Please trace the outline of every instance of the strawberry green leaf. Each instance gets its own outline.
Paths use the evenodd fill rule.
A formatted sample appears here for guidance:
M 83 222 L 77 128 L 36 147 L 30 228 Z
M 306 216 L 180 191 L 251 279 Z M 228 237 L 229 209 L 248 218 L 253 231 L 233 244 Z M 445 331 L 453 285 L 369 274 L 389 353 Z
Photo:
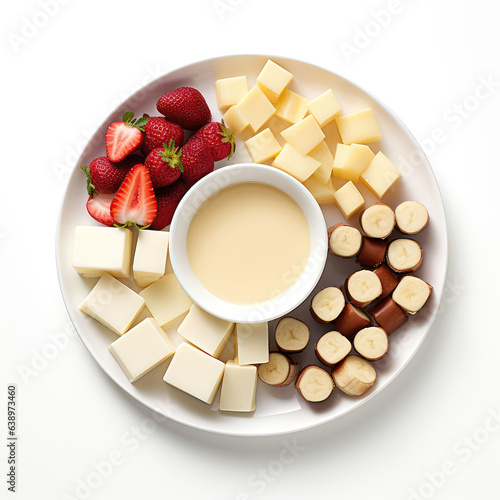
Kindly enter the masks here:
M 127 124 L 128 124 L 133 120 L 134 114 L 134 113 L 130 111 L 128 112 L 127 112 L 123 115 L 122 120 L 124 122 Z
M 83 166 L 79 167 L 85 172 L 87 179 L 87 191 L 90 196 L 93 196 L 96 189 L 92 182 L 91 176 L 90 172 L 89 167 Z

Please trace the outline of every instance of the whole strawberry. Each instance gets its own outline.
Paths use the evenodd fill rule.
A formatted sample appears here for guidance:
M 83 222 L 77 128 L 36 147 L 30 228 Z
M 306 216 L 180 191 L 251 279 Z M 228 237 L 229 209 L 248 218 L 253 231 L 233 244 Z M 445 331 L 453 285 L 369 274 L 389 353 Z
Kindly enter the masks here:
M 213 171 L 214 167 L 214 162 L 209 144 L 200 137 L 191 137 L 185 144 L 182 149 L 182 153 L 180 159 L 183 166 L 182 178 L 187 184 L 192 185 L 209 173 Z
M 178 124 L 183 128 L 189 130 L 197 130 L 211 121 L 211 112 L 203 96 L 198 90 L 191 87 L 181 87 L 164 94 L 157 102 L 157 110 L 168 120 Z
M 88 167 L 84 166 L 81 166 L 82 170 L 86 173 L 87 179 L 87 188 L 88 194 L 92 196 L 96 192 L 103 194 L 111 194 L 117 191 L 130 169 L 111 162 L 107 157 L 100 157 L 93 160 Z
M 212 156 L 215 161 L 219 161 L 225 158 L 229 158 L 233 155 L 235 148 L 235 138 L 233 133 L 220 122 L 210 122 L 204 126 L 193 135 L 193 137 L 200 137 L 210 145 Z
M 182 148 L 177 147 L 173 139 L 171 139 L 169 145 L 165 144 L 161 147 L 153 149 L 146 159 L 145 164 L 149 171 L 154 189 L 172 184 L 174 182 L 178 179 L 183 171 L 183 166 L 180 159 Z
M 122 160 L 128 155 L 139 148 L 143 140 L 143 136 L 144 126 L 147 122 L 147 118 L 134 119 L 134 113 L 128 112 L 123 115 L 122 121 L 116 121 L 109 126 L 106 133 L 106 154 L 109 160 L 116 163 Z
M 158 230 L 162 230 L 171 223 L 173 216 L 178 205 L 183 197 L 189 189 L 189 187 L 181 178 L 173 184 L 160 188 L 155 191 L 155 195 L 157 200 L 157 214 L 150 227 L 150 229 Z
M 144 128 L 144 139 L 140 150 L 147 156 L 153 149 L 162 147 L 164 143 L 169 144 L 171 139 L 173 139 L 176 147 L 182 146 L 184 136 L 184 132 L 181 126 L 167 120 L 163 117 L 150 117 Z

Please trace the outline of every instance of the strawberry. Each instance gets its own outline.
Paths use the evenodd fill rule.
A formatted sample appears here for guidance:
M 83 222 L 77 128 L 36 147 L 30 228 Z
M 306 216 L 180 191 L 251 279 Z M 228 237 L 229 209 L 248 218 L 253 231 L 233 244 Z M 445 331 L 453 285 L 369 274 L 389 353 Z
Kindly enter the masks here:
M 233 154 L 235 149 L 235 138 L 233 133 L 221 123 L 217 122 L 210 122 L 197 131 L 192 137 L 200 137 L 210 145 L 213 159 L 217 161 L 227 158 L 229 159 Z
M 214 161 L 212 157 L 210 145 L 200 137 L 194 137 L 189 139 L 183 147 L 180 159 L 183 166 L 182 179 L 190 185 L 192 185 L 214 169 Z
M 158 100 L 156 106 L 158 111 L 168 120 L 178 124 L 183 128 L 189 130 L 197 130 L 211 121 L 211 112 L 203 96 L 198 90 L 191 87 L 180 87 L 165 94 Z
M 154 189 L 171 184 L 177 180 L 183 171 L 183 167 L 180 159 L 182 148 L 176 147 L 173 139 L 171 139 L 169 145 L 164 143 L 163 147 L 159 147 L 152 150 L 145 160 L 145 164 L 149 171 Z
M 141 163 L 144 163 L 144 157 L 140 154 L 130 154 L 124 159 L 116 164 L 116 166 L 125 169 L 128 173 L 131 169 L 134 166 Z
M 117 121 L 111 124 L 108 129 L 106 135 L 106 154 L 109 160 L 113 162 L 118 162 L 122 160 L 129 154 L 138 149 L 142 143 L 143 137 L 144 126 L 147 122 L 147 118 L 133 119 L 134 115 L 132 112 L 128 112 L 123 115 L 122 121 Z
M 109 194 L 94 194 L 94 196 L 89 196 L 86 205 L 87 210 L 90 215 L 98 222 L 107 226 L 113 226 L 115 222 L 111 214 L 110 209 L 114 196 Z
M 158 209 L 156 217 L 152 223 L 149 229 L 161 230 L 170 224 L 176 209 L 182 198 L 190 188 L 181 178 L 173 184 L 160 188 L 155 191 L 158 205 Z
M 139 228 L 148 227 L 152 222 L 156 216 L 157 210 L 157 204 L 149 172 L 146 166 L 142 164 L 138 164 L 130 170 L 115 196 L 111 204 L 110 212 L 117 226 L 124 227 L 133 225 Z
M 81 166 L 82 170 L 86 173 L 87 179 L 87 190 L 89 195 L 93 195 L 97 191 L 98 193 L 107 194 L 115 193 L 118 189 L 125 178 L 130 168 L 124 168 L 118 164 L 114 164 L 106 157 L 100 157 L 93 160 L 88 167 Z
M 164 143 L 169 144 L 171 139 L 173 139 L 176 147 L 182 146 L 184 136 L 184 132 L 181 126 L 175 123 L 168 121 L 163 117 L 150 117 L 144 127 L 144 140 L 141 147 L 141 151 L 147 156 L 154 148 L 161 148 Z

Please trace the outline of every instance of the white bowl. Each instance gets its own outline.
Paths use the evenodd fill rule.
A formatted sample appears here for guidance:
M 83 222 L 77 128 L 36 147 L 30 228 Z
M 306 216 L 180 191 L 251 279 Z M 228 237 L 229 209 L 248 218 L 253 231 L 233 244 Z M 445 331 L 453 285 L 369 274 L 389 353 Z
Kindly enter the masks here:
M 324 269 L 328 251 L 327 229 L 323 213 L 313 196 L 303 185 L 288 174 L 272 167 L 250 163 L 242 163 L 221 168 L 204 177 L 193 186 L 184 197 L 177 208 L 170 227 L 170 237 L 169 250 L 172 267 L 183 289 L 198 306 L 214 316 L 236 323 L 256 323 L 270 321 L 286 314 L 301 304 L 312 291 L 318 282 Z M 294 285 L 284 293 L 272 300 L 257 304 L 244 305 L 227 302 L 215 296 L 202 285 L 191 268 L 187 253 L 186 242 L 189 225 L 198 208 L 209 198 L 219 191 L 233 185 L 246 182 L 257 182 L 269 185 L 279 189 L 293 199 L 304 213 L 310 230 L 311 242 L 309 259 L 302 274 Z

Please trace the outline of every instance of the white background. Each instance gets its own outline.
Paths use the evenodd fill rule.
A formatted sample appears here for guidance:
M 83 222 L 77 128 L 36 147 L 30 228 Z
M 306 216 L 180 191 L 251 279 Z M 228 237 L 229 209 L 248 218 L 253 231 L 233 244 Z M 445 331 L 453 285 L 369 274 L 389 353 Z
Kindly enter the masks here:
M 43 0 L 4 3 L 0 20 L 2 29 L 1 132 L 3 150 L 0 225 L 2 346 L 1 435 L 6 435 L 6 387 L 11 382 L 18 386 L 18 459 L 17 498 L 67 499 L 153 498 L 260 499 L 327 495 L 336 498 L 403 499 L 436 498 L 442 499 L 499 498 L 500 392 L 499 271 L 498 139 L 500 135 L 500 81 L 498 9 L 493 0 L 424 0 L 336 1 L 202 0 L 179 2 L 144 0 L 140 2 L 47 0 L 44 15 Z M 103 373 L 71 328 L 58 287 L 54 249 L 56 222 L 67 179 L 90 133 L 118 103 L 147 82 L 177 67 L 205 58 L 236 53 L 267 53 L 298 58 L 337 72 L 370 91 L 393 109 L 416 136 L 428 154 L 442 192 L 447 215 L 450 254 L 447 284 L 440 313 L 421 349 L 398 378 L 388 388 L 354 412 L 321 427 L 291 435 L 263 438 L 236 438 L 203 433 L 168 421 L 156 424 L 151 413 L 125 395 Z M 6 489 L 7 447 L 0 453 L 2 498 Z

